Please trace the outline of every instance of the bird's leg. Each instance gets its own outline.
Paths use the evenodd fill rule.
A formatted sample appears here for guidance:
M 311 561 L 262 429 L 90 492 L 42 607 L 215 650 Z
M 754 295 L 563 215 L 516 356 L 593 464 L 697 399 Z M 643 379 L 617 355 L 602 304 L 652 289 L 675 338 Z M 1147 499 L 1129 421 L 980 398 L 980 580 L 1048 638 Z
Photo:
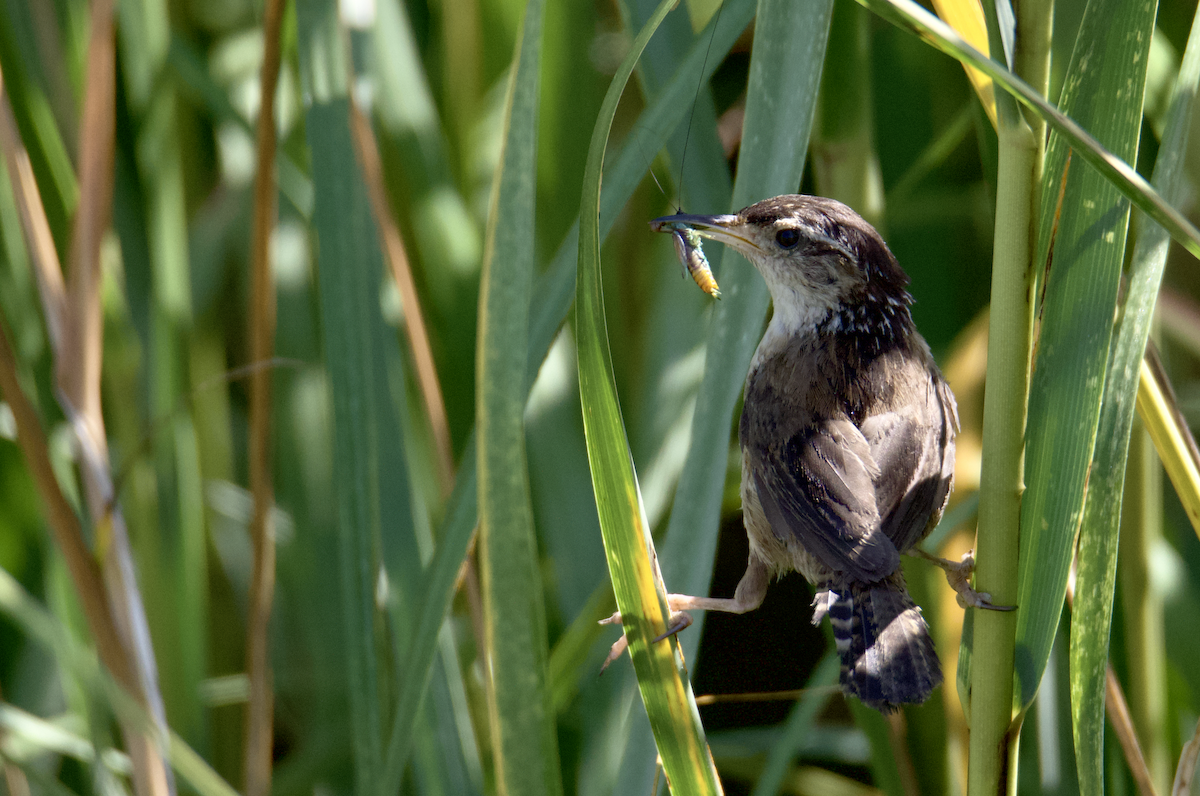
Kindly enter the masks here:
M 974 569 L 975 561 L 972 550 L 964 554 L 959 563 L 931 555 L 919 548 L 915 547 L 906 552 L 910 555 L 924 559 L 940 567 L 945 571 L 949 585 L 957 594 L 958 604 L 964 608 L 973 607 L 1001 611 L 1013 611 L 1017 606 L 1004 606 L 994 605 L 991 601 L 991 595 L 985 592 L 977 592 L 970 585 L 969 581 Z
M 719 611 L 737 614 L 743 614 L 760 606 L 765 596 L 770 576 L 767 566 L 752 553 L 745 573 L 738 584 L 733 598 L 700 597 L 678 594 L 668 594 L 668 605 L 670 614 L 665 632 L 652 641 L 658 642 L 688 627 L 693 621 L 687 610 Z M 622 654 L 627 646 L 627 638 L 623 636 L 613 645 L 601 671 Z M 622 615 L 618 612 L 600 621 L 602 625 L 622 623 Z

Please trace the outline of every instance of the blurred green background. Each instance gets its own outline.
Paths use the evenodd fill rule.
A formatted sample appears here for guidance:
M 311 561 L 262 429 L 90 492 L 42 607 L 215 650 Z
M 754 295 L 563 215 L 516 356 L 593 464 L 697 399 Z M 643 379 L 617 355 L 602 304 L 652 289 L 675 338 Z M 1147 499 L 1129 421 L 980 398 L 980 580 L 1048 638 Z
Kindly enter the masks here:
M 318 258 L 321 170 L 361 185 L 353 153 L 314 150 L 314 93 L 302 9 L 286 4 L 277 108 L 279 204 L 270 257 L 278 310 L 272 397 L 277 587 L 270 637 L 275 689 L 273 794 L 334 794 L 371 789 L 355 779 L 354 667 L 371 663 L 385 732 L 404 684 L 434 549 L 453 519 L 439 444 L 404 323 L 416 312 L 426 320 L 456 468 L 474 454 L 476 332 L 490 193 L 503 142 L 506 84 L 524 10 L 520 0 L 342 2 L 348 90 L 372 122 L 389 209 L 411 265 L 418 305 L 405 305 L 383 258 L 364 201 L 344 206 L 372 291 L 359 333 L 372 376 L 366 385 L 377 547 L 356 563 L 377 607 L 373 645 L 365 651 L 348 643 L 338 481 L 345 465 L 335 448 L 329 341 L 340 264 Z M 113 478 L 128 527 L 169 725 L 228 782 L 241 788 L 247 603 L 251 572 L 248 393 L 251 211 L 263 38 L 258 0 L 119 0 L 116 5 L 116 129 L 111 226 L 103 241 L 103 402 Z M 954 559 L 971 546 L 970 497 L 978 485 L 980 417 L 995 194 L 996 136 L 959 64 L 846 0 L 837 0 L 818 115 L 801 190 L 831 193 L 820 168 L 854 146 L 871 171 L 861 212 L 872 217 L 912 280 L 915 320 L 956 389 L 963 421 L 956 502 L 968 499 L 942 549 Z M 645 222 L 680 206 L 692 213 L 728 211 L 752 43 L 749 28 L 697 93 L 662 151 L 640 152 L 646 173 L 603 244 L 605 306 L 622 409 L 650 525 L 665 530 L 689 438 L 713 302 L 682 276 L 667 236 L 652 235 Z M 544 600 L 563 791 L 570 794 L 652 794 L 654 751 L 626 743 L 645 720 L 627 659 L 597 676 L 615 632 L 594 623 L 614 609 L 586 457 L 570 320 L 545 355 L 525 411 L 528 472 Z M 951 672 L 963 616 L 936 569 L 905 566 L 938 641 L 950 686 L 908 717 L 907 739 L 869 733 L 835 695 L 791 756 L 781 793 L 965 793 L 965 727 Z M 547 3 L 541 56 L 536 178 L 535 279 L 546 272 L 577 218 L 587 144 L 607 83 L 652 6 L 633 1 Z M 79 180 L 90 5 L 82 0 L 3 0 L 0 4 L 0 70 L 61 262 L 69 263 Z M 94 748 L 114 744 L 113 722 L 95 688 L 9 616 L 0 616 L 0 758 L 23 772 L 33 793 L 118 793 L 131 789 L 120 762 L 92 762 Z M 1154 477 L 1129 487 L 1161 507 L 1161 538 L 1150 551 L 1162 653 L 1147 660 L 1125 646 L 1120 580 L 1110 659 L 1124 683 L 1147 665 L 1160 706 L 1142 740 L 1154 774 L 1164 784 L 1200 713 L 1200 544 L 1169 486 Z M 489 794 L 496 788 L 479 647 L 484 643 L 476 570 L 466 567 L 437 646 L 426 695 L 412 722 L 403 794 Z M 828 648 L 824 631 L 809 626 L 811 589 L 794 574 L 772 588 L 762 609 L 744 617 L 718 616 L 685 632 L 703 637 L 690 665 L 697 696 L 800 690 Z M 63 490 L 85 518 L 69 429 L 54 392 L 54 358 L 8 170 L 0 178 L 0 306 L 25 390 L 38 409 Z M 76 594 L 16 436 L 7 402 L 0 409 L 0 564 L 74 636 L 90 644 Z M 701 701 L 700 713 L 727 793 L 749 793 L 779 739 L 796 694 Z M 1022 740 L 1020 793 L 1076 793 L 1064 644 L 1058 644 Z M 1200 285 L 1194 260 L 1182 255 L 1169 266 L 1160 343 L 1185 412 L 1200 422 Z M 611 150 L 635 140 L 644 112 L 714 13 L 715 3 L 694 0 L 669 15 L 618 110 Z M 1150 174 L 1170 87 L 1196 6 L 1187 0 L 1162 0 L 1152 47 L 1139 170 Z M 745 565 L 733 417 L 712 593 L 730 595 Z M 1054 99 L 1086 2 L 1056 3 Z M 1135 792 L 1111 736 L 1106 784 L 1114 794 Z M 1190 187 L 1200 173 L 1200 136 L 1194 136 L 1186 166 Z M 912 767 L 895 774 L 895 755 L 909 755 Z

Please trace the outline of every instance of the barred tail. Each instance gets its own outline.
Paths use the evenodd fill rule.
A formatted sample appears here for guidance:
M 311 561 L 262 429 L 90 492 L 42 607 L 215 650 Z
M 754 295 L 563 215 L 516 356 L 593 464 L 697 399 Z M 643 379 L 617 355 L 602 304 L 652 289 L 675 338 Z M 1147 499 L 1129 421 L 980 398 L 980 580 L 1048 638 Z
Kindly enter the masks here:
M 852 583 L 829 591 L 814 615 L 814 623 L 827 611 L 833 628 L 835 643 L 841 659 L 841 685 L 844 692 L 857 697 L 866 705 L 885 712 L 895 711 L 900 704 L 924 702 L 943 677 L 927 625 L 910 596 L 901 574 L 897 571 L 885 580 L 870 584 Z

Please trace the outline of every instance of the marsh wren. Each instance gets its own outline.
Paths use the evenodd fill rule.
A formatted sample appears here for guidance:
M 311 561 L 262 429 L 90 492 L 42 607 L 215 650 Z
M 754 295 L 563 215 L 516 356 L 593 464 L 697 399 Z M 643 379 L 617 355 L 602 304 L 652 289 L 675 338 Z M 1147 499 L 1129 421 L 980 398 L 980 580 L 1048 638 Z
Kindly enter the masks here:
M 877 231 L 845 204 L 821 197 L 787 195 L 761 201 L 735 214 L 710 216 L 678 214 L 650 222 L 655 231 L 674 232 L 684 227 L 738 250 L 762 273 L 775 305 L 772 318 L 750 364 L 740 425 L 743 513 L 750 544 L 749 563 L 732 599 L 670 595 L 671 611 L 694 609 L 743 613 L 761 605 L 770 579 L 795 569 L 817 587 L 813 623 L 829 616 L 841 662 L 841 688 L 870 706 L 887 712 L 904 703 L 922 703 L 943 678 L 927 625 L 908 592 L 899 559 L 927 536 L 939 520 L 951 490 L 958 419 L 953 395 L 911 318 L 907 276 Z M 988 602 L 967 588 L 975 605 Z

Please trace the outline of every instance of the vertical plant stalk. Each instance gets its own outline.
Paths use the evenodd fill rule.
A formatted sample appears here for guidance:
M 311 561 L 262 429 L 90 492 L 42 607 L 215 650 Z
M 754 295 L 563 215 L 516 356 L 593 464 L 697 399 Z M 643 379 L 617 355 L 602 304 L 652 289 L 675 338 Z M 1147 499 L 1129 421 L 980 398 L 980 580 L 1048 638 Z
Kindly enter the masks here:
M 987 375 L 985 385 L 980 500 L 976 547 L 976 589 L 990 593 L 996 605 L 1014 605 L 1018 590 L 1021 499 L 1024 488 L 1024 438 L 1027 419 L 1033 341 L 1035 280 L 1032 259 L 1036 244 L 1037 213 L 1045 144 L 1044 122 L 1027 120 L 1027 113 L 1007 93 L 997 93 L 998 171 Z M 1016 619 L 1015 612 L 974 611 L 970 694 L 963 700 L 970 723 L 968 789 L 970 796 L 1016 792 L 1014 767 L 1021 722 L 1012 716 Z M 1014 66 L 1035 92 L 1044 97 L 1048 87 L 1049 31 L 1053 4 L 1047 1 L 1040 12 L 1026 12 L 1019 21 L 1014 48 Z M 992 53 L 1004 53 L 993 7 L 988 7 L 989 47 Z
M 271 785 L 273 738 L 273 677 L 270 662 L 269 629 L 275 583 L 275 547 L 272 521 L 273 497 L 271 450 L 271 368 L 256 368 L 250 378 L 249 477 L 254 506 L 250 529 L 253 555 L 247 622 L 246 664 L 250 690 L 245 719 L 244 787 L 247 796 L 269 796 Z M 270 240 L 276 217 L 276 193 L 274 167 L 276 146 L 275 95 L 280 67 L 280 30 L 285 0 L 267 0 L 263 24 L 264 54 L 261 76 L 261 103 L 257 124 L 256 160 L 251 259 L 250 362 L 265 362 L 273 356 L 276 321 L 276 307 L 270 257 Z
M 1053 0 L 1043 0 L 1043 2 L 1014 4 L 1017 20 L 1017 39 L 1014 46 L 1013 61 L 1013 72 L 1044 97 L 1048 94 L 1050 74 L 1050 50 L 1052 41 L 1054 4 Z M 1037 144 L 1039 158 L 1035 174 L 1041 174 L 1041 159 L 1045 150 L 1046 123 L 1041 117 L 1023 106 L 1021 110 Z
M 1014 111 L 1011 101 L 1001 98 L 996 222 L 983 425 L 983 450 L 976 554 L 975 589 L 990 593 L 996 605 L 1014 605 L 1018 588 L 1018 548 L 1021 496 L 1024 489 L 1023 459 L 1033 320 L 1033 301 L 1030 268 L 1037 145 L 1023 120 L 1004 119 L 1006 104 Z M 972 795 L 1008 793 L 1010 757 L 1015 753 L 1016 732 L 1011 732 L 1014 655 L 1016 621 L 1013 612 L 976 611 L 972 614 L 974 647 L 971 651 L 970 692 L 962 701 L 968 709 L 970 727 L 968 793 Z
M 1036 243 L 1037 204 L 1044 144 L 1044 124 L 1033 129 L 1011 96 L 997 96 L 998 138 L 997 204 L 983 425 L 983 453 L 976 551 L 976 589 L 990 593 L 996 605 L 1014 605 L 1018 591 L 1021 497 L 1024 490 L 1024 436 L 1027 419 L 1034 318 L 1034 284 L 1032 258 Z M 1012 717 L 1016 618 L 1014 612 L 974 611 L 970 693 L 964 700 L 970 723 L 968 789 L 970 796 L 1015 792 L 1016 780 L 1012 767 L 1021 723 Z M 1031 72 L 1031 85 L 1044 95 L 1047 71 L 1032 53 L 1014 59 Z M 993 52 L 1003 52 L 993 18 L 990 45 Z M 1025 53 L 1027 31 L 1018 28 L 1016 50 Z M 1040 40 L 1039 31 L 1031 28 L 1028 41 Z
M 1137 737 L 1127 701 L 1111 664 L 1106 667 L 1105 686 L 1105 704 L 1108 717 L 1113 726 L 1124 756 L 1129 767 L 1140 796 L 1155 796 L 1156 792 L 1152 776 Z
M 80 201 L 74 221 L 70 272 L 67 287 L 67 314 L 64 320 L 63 346 L 56 353 L 56 378 L 58 389 L 85 421 L 94 440 L 103 440 L 105 435 L 101 413 L 100 378 L 103 339 L 100 248 L 111 215 L 115 134 L 115 41 L 113 0 L 95 0 L 92 7 L 91 32 L 87 56 L 87 81 L 82 114 L 79 169 Z
M 413 357 L 414 368 L 430 425 L 437 459 L 440 491 L 447 498 L 454 483 L 454 463 L 446 409 L 429 338 L 405 246 L 398 227 L 392 215 L 383 180 L 383 168 L 376 140 L 369 121 L 351 96 L 351 120 L 352 132 L 368 195 L 381 238 L 382 247 L 401 300 L 406 334 Z
M 55 358 L 57 394 L 76 437 L 77 454 L 89 511 L 97 527 L 98 542 L 104 551 L 101 563 L 111 619 L 126 658 L 130 680 L 124 681 L 151 714 L 161 737 L 166 738 L 167 726 L 145 611 L 138 588 L 127 531 L 113 491 L 101 405 L 100 385 L 103 341 L 101 243 L 110 219 L 112 204 L 116 85 L 114 4 L 112 0 L 94 0 L 91 12 L 91 31 L 87 54 L 87 79 L 80 131 L 79 160 L 80 203 L 74 220 L 70 273 L 66 288 L 61 343 Z M 125 724 L 124 733 L 134 772 L 135 790 L 140 794 L 165 794 L 174 792 L 173 780 L 163 755 L 150 737 Z M 77 580 L 82 600 L 88 596 Z
M 5 320 L 0 316 L 0 393 L 9 405 L 14 417 L 18 441 L 40 497 L 46 508 L 49 529 L 63 557 L 77 593 L 100 659 L 120 685 L 135 694 L 137 685 L 125 648 L 115 625 L 99 567 L 84 540 L 78 517 L 62 492 L 51 463 L 48 444 L 37 411 L 19 384 L 17 372 L 17 361 L 7 336 Z M 125 725 L 126 740 L 135 766 L 140 765 L 136 753 L 147 749 L 144 743 L 136 746 L 130 742 L 134 731 Z
M 128 637 L 120 634 L 111 602 L 94 555 L 84 540 L 79 521 L 62 493 L 52 469 L 44 435 L 37 413 L 18 385 L 16 360 L 0 327 L 0 391 L 6 395 L 17 419 L 18 437 L 41 497 L 48 509 L 52 535 L 65 560 L 102 660 L 115 679 L 131 693 L 145 697 L 130 661 Z M 61 365 L 73 341 L 68 339 L 70 317 L 61 267 L 29 158 L 20 138 L 6 93 L 0 96 L 0 146 L 4 151 L 24 236 L 31 256 L 52 350 Z M 154 788 L 167 787 L 169 775 L 147 739 L 132 724 L 122 726 L 138 783 L 154 783 Z M 85 431 L 80 438 L 85 483 L 89 484 L 89 496 L 106 491 L 107 467 L 100 459 L 90 434 Z M 104 152 L 89 151 L 90 172 L 103 184 Z M 93 516 L 104 518 L 110 509 L 111 499 L 92 503 Z M 120 528 L 120 514 L 114 509 L 107 522 Z M 68 404 L 68 413 L 74 420 L 80 416 Z M 149 785 L 139 785 L 139 793 L 152 792 Z M 99 222 L 106 224 L 106 213 L 99 214 Z M 98 247 L 93 261 L 98 266 Z M 106 562 L 117 561 L 114 554 Z

